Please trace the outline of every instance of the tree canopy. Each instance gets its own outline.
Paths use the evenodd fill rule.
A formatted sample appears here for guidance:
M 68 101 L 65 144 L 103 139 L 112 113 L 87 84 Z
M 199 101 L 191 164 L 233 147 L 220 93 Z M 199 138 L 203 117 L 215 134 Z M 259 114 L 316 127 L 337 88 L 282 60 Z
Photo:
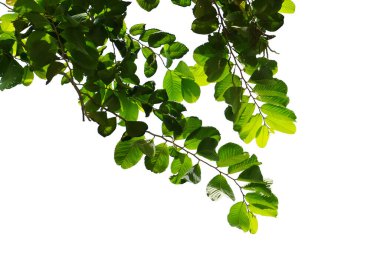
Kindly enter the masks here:
M 268 58 L 272 50 L 268 42 L 276 37 L 272 34 L 285 24 L 283 13 L 294 13 L 295 4 L 289 0 L 172 0 L 172 4 L 193 10 L 194 20 L 189 28 L 192 32 L 207 36 L 207 42 L 197 47 L 193 53 L 194 63 L 187 63 L 180 59 L 190 51 L 184 41 L 177 41 L 175 34 L 155 28 L 153 24 L 138 23 L 127 27 L 125 19 L 130 8 L 141 8 L 149 12 L 159 6 L 160 0 L 139 0 L 132 2 L 117 0 L 8 0 L 1 5 L 9 11 L 0 18 L 0 90 L 10 89 L 21 84 L 29 87 L 35 78 L 46 80 L 46 85 L 58 78 L 63 85 L 71 85 L 77 94 L 83 120 L 91 121 L 98 124 L 98 133 L 104 137 L 111 135 L 117 127 L 124 129 L 124 133 L 117 144 L 114 153 L 115 163 L 127 170 L 143 160 L 146 169 L 154 173 L 161 173 L 170 168 L 171 175 L 169 179 L 172 184 L 200 183 L 202 167 L 212 168 L 216 174 L 209 182 L 206 189 L 207 196 L 214 202 L 224 196 L 234 201 L 227 218 L 229 224 L 246 232 L 256 233 L 258 226 L 257 215 L 277 217 L 278 199 L 271 190 L 271 181 L 264 178 L 260 169 L 261 163 L 255 155 L 247 152 L 238 144 L 230 142 L 220 145 L 221 135 L 217 128 L 202 124 L 202 120 L 195 116 L 186 114 L 186 107 L 199 100 L 202 86 L 213 84 L 215 88 L 214 99 L 225 104 L 225 117 L 236 134 L 244 143 L 255 142 L 260 149 L 266 146 L 271 135 L 275 132 L 293 134 L 296 130 L 296 114 L 288 107 L 289 99 L 285 82 L 275 77 L 277 70 L 277 62 Z M 151 131 L 144 118 L 157 117 L 162 123 L 162 132 L 158 133 Z M 154 80 L 159 67 L 167 72 L 162 80 Z M 139 76 L 137 71 L 142 68 L 144 76 Z M 143 66 L 136 61 L 142 58 L 144 62 Z M 236 198 L 233 188 L 239 190 Z

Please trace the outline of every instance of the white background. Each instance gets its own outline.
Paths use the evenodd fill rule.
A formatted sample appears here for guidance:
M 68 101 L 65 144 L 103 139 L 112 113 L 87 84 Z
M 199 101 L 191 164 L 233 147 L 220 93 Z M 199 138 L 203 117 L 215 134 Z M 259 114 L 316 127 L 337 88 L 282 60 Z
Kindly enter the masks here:
M 311 252 L 380 252 L 379 155 L 380 130 L 379 99 L 380 86 L 379 77 L 380 42 L 379 31 L 379 2 L 374 0 L 352 1 L 348 0 L 297 1 L 297 13 L 286 17 L 286 22 L 271 47 L 282 54 L 276 57 L 279 63 L 278 77 L 288 82 L 291 107 L 298 115 L 298 133 L 293 136 L 278 134 L 272 137 L 267 148 L 261 150 L 253 143 L 244 147 L 259 156 L 264 176 L 274 180 L 273 189 L 280 199 L 279 218 L 259 218 L 259 232 L 255 235 L 244 234 L 240 230 L 229 227 L 226 217 L 232 202 L 226 198 L 214 203 L 205 196 L 205 185 L 216 173 L 203 165 L 203 181 L 198 185 L 173 186 L 168 180 L 169 174 L 155 175 L 146 170 L 142 164 L 124 171 L 113 162 L 113 151 L 120 135 L 120 131 L 105 139 L 97 135 L 95 123 L 82 122 L 75 92 L 69 85 L 61 86 L 58 79 L 47 87 L 40 81 L 27 88 L 21 86 L 0 93 L 0 252 L 9 253 L 37 252 L 41 253 L 126 252 L 288 252 L 298 253 Z M 134 4 L 129 7 L 128 24 L 133 24 L 148 19 L 148 26 L 179 34 L 177 38 L 193 47 L 199 45 L 206 38 L 193 35 L 189 29 L 192 19 L 191 10 L 173 6 L 166 0 L 158 9 L 148 14 L 142 11 Z M 233 140 L 241 143 L 222 114 L 225 104 L 213 102 L 213 86 L 202 88 L 202 95 L 198 104 L 188 106 L 189 115 L 199 115 L 206 125 L 214 125 L 221 130 L 224 142 Z M 163 67 L 156 81 L 161 84 Z

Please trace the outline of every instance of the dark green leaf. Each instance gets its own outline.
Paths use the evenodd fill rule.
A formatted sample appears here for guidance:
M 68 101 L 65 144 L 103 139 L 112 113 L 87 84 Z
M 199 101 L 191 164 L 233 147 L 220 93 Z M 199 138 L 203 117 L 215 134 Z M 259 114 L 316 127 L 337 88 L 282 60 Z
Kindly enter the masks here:
M 145 30 L 145 26 L 147 25 L 140 23 L 142 24 L 136 24 L 131 27 L 130 30 L 131 35 L 135 36 L 138 35 L 142 34 Z
M 197 150 L 197 154 L 198 154 L 210 160 L 217 161 L 218 159 L 218 155 L 215 150 L 218 144 L 218 142 L 216 139 L 210 138 L 204 138 L 199 144 Z
M 17 61 L 10 57 L 2 55 L 0 58 L 0 90 L 2 91 L 6 89 L 10 89 L 14 87 L 22 82 L 23 76 L 24 71 L 22 67 Z
M 239 176 L 237 180 L 247 182 L 263 182 L 263 177 L 260 170 L 259 166 L 255 165 L 243 171 Z
M 199 128 L 190 134 L 186 139 L 185 143 L 185 147 L 189 149 L 197 149 L 199 144 L 203 139 L 208 138 L 212 138 L 218 141 L 220 141 L 220 134 L 218 130 L 216 128 L 212 127 L 203 127 Z
M 126 135 L 132 137 L 139 137 L 144 135 L 148 128 L 148 126 L 145 122 L 139 121 L 127 121 L 126 123 L 125 121 L 126 129 Z
M 252 155 L 251 157 L 239 163 L 233 165 L 228 168 L 228 173 L 231 174 L 235 173 L 240 172 L 249 168 L 255 165 L 259 165 L 262 163 L 258 162 L 256 155 Z
M 176 38 L 175 35 L 164 32 L 157 32 L 150 35 L 148 40 L 149 46 L 156 48 L 161 46 L 165 44 L 170 44 L 174 42 Z

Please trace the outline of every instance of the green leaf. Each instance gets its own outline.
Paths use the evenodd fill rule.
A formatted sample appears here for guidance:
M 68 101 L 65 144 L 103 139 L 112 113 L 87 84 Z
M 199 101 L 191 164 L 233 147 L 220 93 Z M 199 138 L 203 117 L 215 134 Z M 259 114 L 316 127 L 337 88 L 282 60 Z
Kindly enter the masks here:
M 169 164 L 169 153 L 168 146 L 164 143 L 162 143 L 157 145 L 155 149 L 155 153 L 153 157 L 146 156 L 145 159 L 145 164 L 146 168 L 154 173 L 160 173 L 164 172 L 167 168 Z
M 174 101 L 180 102 L 183 100 L 182 91 L 182 81 L 180 77 L 173 71 L 169 69 L 166 73 L 165 78 L 164 76 L 163 86 L 166 91 L 169 98 L 169 100 Z
M 224 176 L 220 175 L 218 175 L 212 179 L 208 184 L 206 189 L 207 195 L 207 196 L 211 198 L 212 201 L 215 201 L 219 199 L 222 195 L 223 194 L 227 195 L 231 200 L 235 201 L 235 197 L 233 191 L 229 185 L 227 181 Z
M 256 104 L 243 102 L 243 103 L 240 104 L 240 107 L 234 118 L 234 120 L 233 129 L 240 132 L 245 125 L 249 124 L 249 122 L 251 119 L 255 109 L 255 105 Z
M 160 1 L 161 0 L 137 0 L 137 2 L 140 6 L 140 7 L 149 12 L 158 6 L 158 5 Z
M 268 116 L 266 118 L 266 122 L 271 129 L 284 133 L 289 134 L 294 134 L 296 131 L 296 127 L 293 121 L 285 119 L 280 119 L 276 117 Z
M 224 78 L 228 73 L 228 67 L 227 69 L 228 60 L 227 60 L 223 58 L 222 58 L 215 57 L 211 58 L 206 61 L 204 69 L 206 74 L 208 78 L 207 79 L 208 82 L 216 82 L 220 80 L 223 80 Z
M 17 0 L 14 5 L 14 6 L 13 10 L 16 12 L 21 14 L 22 15 L 26 13 L 35 12 L 43 13 L 45 10 L 33 0 Z
M 228 173 L 231 174 L 235 173 L 240 172 L 249 168 L 255 165 L 259 165 L 262 164 L 258 161 L 256 156 L 254 155 L 251 156 L 251 157 L 239 163 L 233 165 L 228 168 Z
M 189 103 L 194 103 L 199 99 L 200 95 L 200 88 L 194 80 L 183 78 L 181 84 L 182 92 L 182 96 L 185 101 Z
M 2 91 L 6 89 L 10 89 L 21 83 L 23 78 L 24 71 L 22 67 L 17 61 L 10 57 L 2 55 L 0 58 L 0 90 Z
M 189 170 L 192 166 L 192 161 L 187 155 L 180 153 L 178 153 L 173 161 L 171 165 L 171 171 L 173 174 L 180 173 L 180 174 L 185 175 Z
M 148 126 L 145 122 L 139 121 L 127 121 L 126 123 L 125 121 L 126 129 L 126 135 L 130 137 L 139 137 L 144 135 L 148 128 Z
M 136 24 L 131 27 L 130 30 L 130 34 L 134 36 L 139 35 L 141 35 L 145 30 L 145 28 L 146 24 L 140 23 L 141 24 Z
M 147 57 L 146 56 L 146 61 L 144 65 L 144 75 L 149 78 L 150 77 L 152 77 L 157 71 L 158 66 L 157 64 L 156 55 L 154 54 L 152 54 Z
M 262 116 L 259 114 L 255 114 L 257 115 L 252 116 L 248 122 L 246 124 L 242 125 L 240 130 L 239 131 L 239 135 L 242 140 L 246 143 L 248 144 L 249 143 L 256 137 L 258 131 L 262 125 L 263 121 Z
M 115 131 L 117 124 L 117 122 L 116 117 L 113 117 L 106 120 L 105 124 L 100 124 L 98 127 L 98 132 L 101 136 L 106 137 L 110 135 Z
M 179 59 L 183 57 L 184 55 L 188 53 L 189 49 L 183 44 L 179 42 L 174 42 L 165 49 L 162 50 L 161 53 L 164 56 L 171 59 Z
M 192 161 L 187 155 L 183 154 L 179 154 L 173 161 L 171 165 L 171 170 L 173 174 L 177 174 L 172 177 L 171 178 L 171 182 L 175 184 L 179 184 L 183 181 L 182 180 L 192 169 L 193 168 Z
M 204 86 L 210 84 L 207 80 L 207 75 L 205 74 L 203 66 L 197 64 L 194 66 L 190 67 L 190 71 L 191 71 L 194 77 L 195 82 L 200 86 Z
M 294 112 L 288 109 L 283 107 L 270 104 L 263 104 L 261 108 L 262 112 L 263 112 L 269 116 L 271 116 L 274 118 L 282 119 L 284 120 L 295 121 L 297 117 L 296 116 Z
M 156 48 L 161 46 L 165 44 L 170 44 L 174 42 L 176 38 L 175 35 L 169 33 L 163 32 L 158 32 L 156 33 L 152 33 L 154 34 L 150 35 L 148 40 L 149 46 Z
M 269 131 L 267 127 L 268 126 L 262 125 L 258 130 L 256 136 L 256 141 L 257 145 L 261 148 L 264 148 L 266 146 L 269 139 Z
M 201 180 L 201 170 L 199 163 L 192 167 L 192 169 L 182 178 L 185 180 L 194 184 L 198 184 Z
M 66 65 L 60 62 L 56 62 L 56 61 L 52 63 L 48 67 L 46 75 L 46 80 L 47 78 L 46 84 L 49 84 L 54 77 L 59 74 L 63 73 L 66 68 Z
M 220 167 L 227 167 L 236 164 L 240 163 L 245 160 L 249 158 L 249 154 L 245 152 L 244 152 L 242 147 L 234 143 L 227 143 L 220 147 L 218 151 L 219 160 L 217 162 L 217 166 Z
M 25 86 L 29 86 L 33 82 L 34 78 L 34 74 L 32 70 L 31 70 L 29 66 L 25 66 L 23 70 L 22 84 Z
M 41 31 L 33 31 L 29 36 L 26 42 L 25 46 L 29 57 L 32 62 L 33 67 L 38 69 L 52 62 L 56 59 L 56 54 L 58 50 L 58 46 L 56 41 L 53 37 L 46 33 Z
M 287 86 L 283 81 L 276 79 L 271 79 L 269 80 L 263 80 L 256 84 L 254 88 L 254 92 L 259 95 L 262 96 L 275 96 L 287 98 L 286 93 L 287 95 L 288 90 Z
M 138 146 L 142 153 L 149 157 L 154 157 L 155 153 L 155 148 L 154 141 L 152 140 L 138 140 L 140 141 L 136 141 L 136 145 Z
M 189 134 L 190 134 L 201 127 L 202 126 L 202 122 L 199 118 L 195 117 L 188 117 L 187 119 L 186 117 L 186 121 L 182 134 L 179 136 L 175 136 L 175 140 L 176 138 L 178 140 L 187 138 Z
M 293 14 L 295 11 L 296 7 L 293 1 L 291 0 L 284 0 L 284 1 L 281 8 L 279 12 L 281 13 L 288 14 Z
M 272 193 L 260 192 L 254 192 L 250 193 L 246 193 L 246 199 L 250 205 L 250 210 L 255 213 L 266 216 L 276 217 L 277 215 L 278 205 L 278 201 L 277 197 L 273 194 Z
M 263 182 L 263 177 L 260 170 L 259 166 L 255 165 L 245 170 L 239 175 L 237 180 L 247 182 Z
M 227 217 L 230 226 L 239 228 L 245 232 L 247 232 L 250 228 L 251 227 L 249 215 L 247 209 L 247 207 L 244 202 L 238 202 L 231 207 L 229 213 Z
M 194 33 L 201 34 L 209 34 L 217 30 L 219 25 L 219 24 L 218 20 L 216 16 L 203 16 L 205 17 L 195 19 L 192 24 L 191 29 Z
M 173 3 L 182 7 L 186 7 L 191 5 L 191 0 L 171 0 L 172 2 Z
M 116 146 L 115 150 L 114 157 L 116 164 L 120 165 L 123 169 L 127 169 L 132 167 L 136 165 L 140 160 L 141 159 L 143 154 L 139 148 L 136 144 L 136 140 L 137 141 L 145 138 L 143 137 L 139 137 L 137 138 L 133 138 L 126 141 L 120 141 Z
M 200 142 L 198 147 L 197 150 L 197 154 L 198 154 L 210 160 L 217 161 L 218 159 L 218 155 L 215 150 L 218 144 L 218 142 L 216 139 L 210 138 L 205 138 Z
M 224 101 L 224 95 L 226 91 L 230 88 L 234 86 L 237 87 L 241 87 L 242 85 L 240 78 L 238 76 L 230 74 L 228 74 L 224 79 L 216 83 L 215 88 L 215 92 L 214 94 L 215 100 L 220 101 Z
M 185 147 L 189 149 L 197 149 L 199 144 L 203 139 L 208 138 L 212 138 L 218 141 L 220 141 L 220 134 L 218 130 L 216 128 L 212 127 L 203 127 L 199 128 L 190 134 L 186 139 L 185 143 Z

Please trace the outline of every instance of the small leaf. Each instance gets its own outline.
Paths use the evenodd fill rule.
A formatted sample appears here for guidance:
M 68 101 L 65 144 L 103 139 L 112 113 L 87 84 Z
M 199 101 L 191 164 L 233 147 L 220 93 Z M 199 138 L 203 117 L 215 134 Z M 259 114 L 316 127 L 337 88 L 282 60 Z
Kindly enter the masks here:
M 207 195 L 207 196 L 211 198 L 212 202 L 217 200 L 221 197 L 222 193 L 228 196 L 230 199 L 234 201 L 235 197 L 233 191 L 229 185 L 227 181 L 224 176 L 220 175 L 218 175 L 212 179 L 208 184 L 206 189 Z
M 33 83 L 34 78 L 34 74 L 32 70 L 31 70 L 29 66 L 25 66 L 24 69 L 22 81 L 22 83 L 24 86 L 28 86 Z
M 139 35 L 141 35 L 145 30 L 145 28 L 146 24 L 140 23 L 141 24 L 136 24 L 131 27 L 130 30 L 130 34 L 134 36 Z
M 266 146 L 269 139 L 269 131 L 267 127 L 268 126 L 262 125 L 258 130 L 256 136 L 256 141 L 257 145 L 261 148 L 264 148 Z
M 281 13 L 288 14 L 293 14 L 295 11 L 296 7 L 293 1 L 291 0 L 284 0 L 284 1 L 281 8 L 279 12 Z
M 163 32 L 158 32 L 151 35 L 148 40 L 149 46 L 156 48 L 166 44 L 170 44 L 174 42 L 176 39 L 175 35 L 169 33 Z
M 164 143 L 160 143 L 162 144 L 157 145 L 155 149 L 155 153 L 153 157 L 146 156 L 145 159 L 145 164 L 146 168 L 154 173 L 160 173 L 164 172 L 167 168 L 169 164 L 169 153 L 168 146 Z
M 106 137 L 110 135 L 115 131 L 117 124 L 117 122 L 116 117 L 112 117 L 114 118 L 110 118 L 105 121 L 105 124 L 100 124 L 98 127 L 98 132 L 101 136 Z
M 192 161 L 187 155 L 180 153 L 178 155 L 173 161 L 171 165 L 171 170 L 173 174 L 177 174 L 171 178 L 171 182 L 175 184 L 180 184 L 183 178 L 184 177 L 189 173 L 192 168 Z

